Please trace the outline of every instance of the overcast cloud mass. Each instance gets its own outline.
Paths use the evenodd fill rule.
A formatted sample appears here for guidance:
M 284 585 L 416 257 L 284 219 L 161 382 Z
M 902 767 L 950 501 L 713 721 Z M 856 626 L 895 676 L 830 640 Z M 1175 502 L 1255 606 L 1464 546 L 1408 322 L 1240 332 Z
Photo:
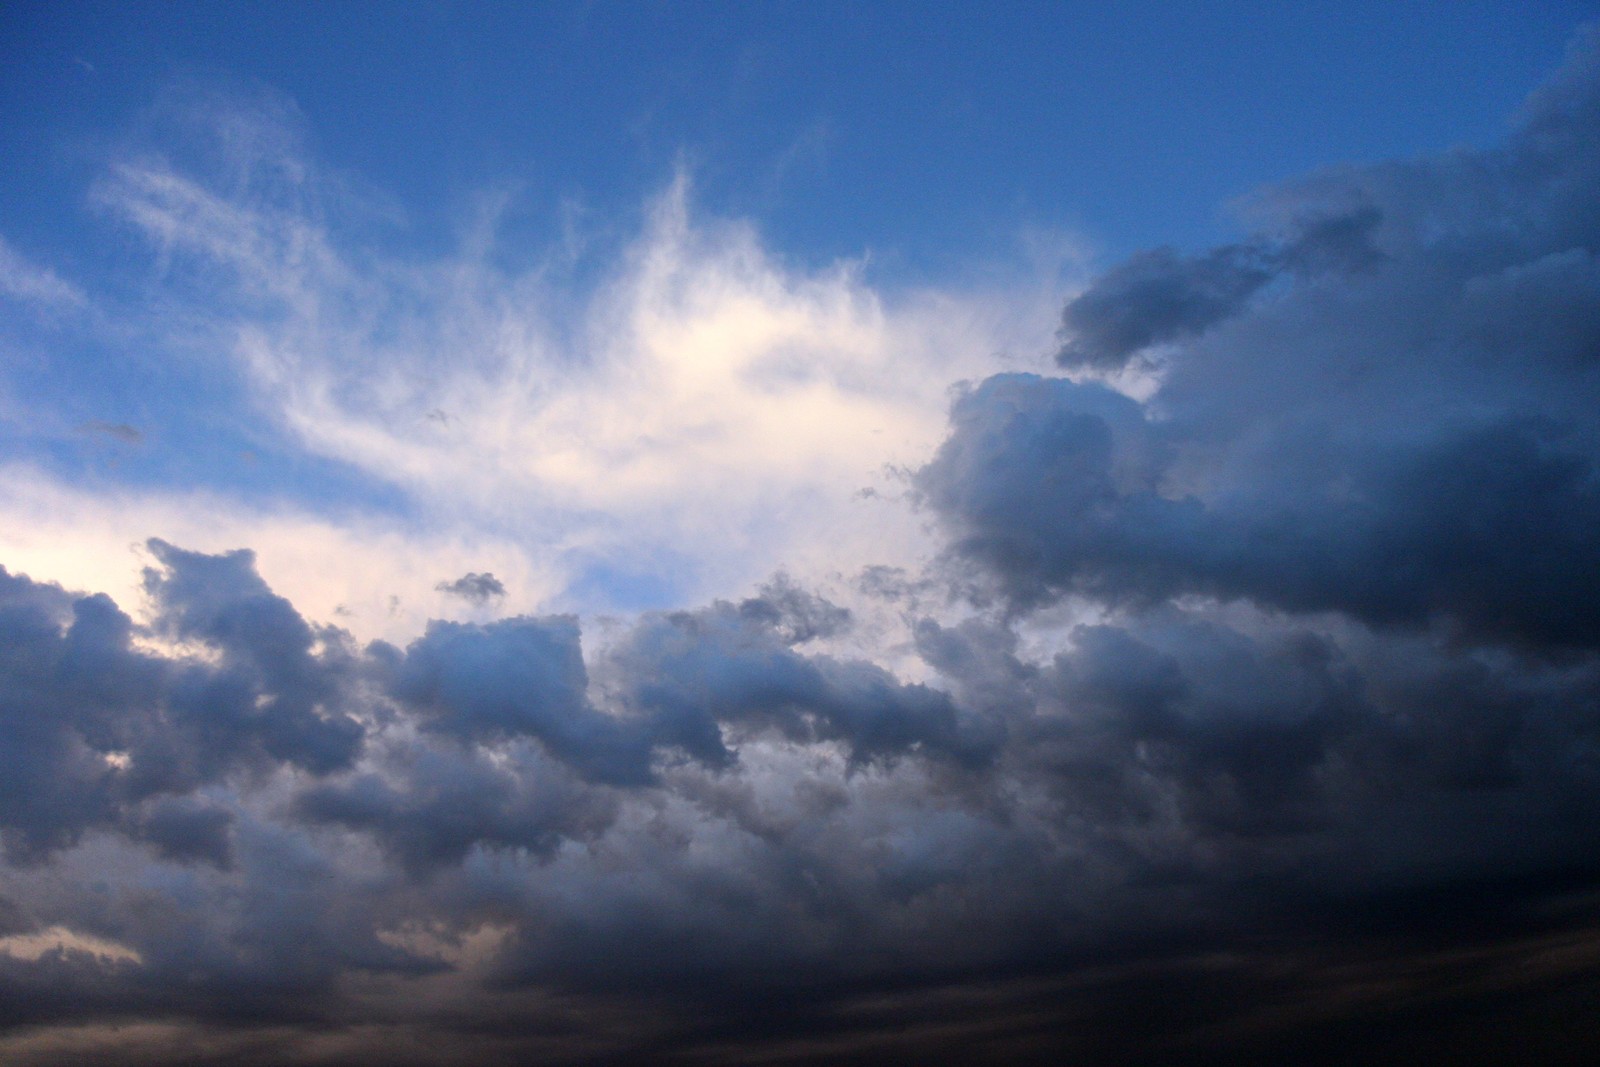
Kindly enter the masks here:
M 395 1064 L 870 1062 L 1588 1062 L 1600 1044 L 1600 40 L 1586 33 L 1495 145 L 1324 169 L 1250 194 L 1241 236 L 1203 251 L 1150 248 L 1070 284 L 1026 278 L 882 291 L 856 262 L 813 268 L 767 250 L 753 226 L 700 212 L 685 168 L 595 263 L 568 249 L 515 269 L 492 256 L 494 217 L 438 258 L 394 255 L 362 236 L 389 226 L 383 194 L 319 165 L 292 105 L 273 91 L 169 97 L 92 180 L 87 207 L 145 274 L 139 296 L 98 291 L 0 241 L 9 420 L 44 444 L 0 464 L 0 1059 L 9 1062 Z M 153 397 L 134 415 L 73 407 L 27 414 L 31 352 L 159 341 L 198 412 L 179 431 Z M 131 465 L 187 432 L 215 440 L 261 483 L 62 474 L 61 441 Z M 193 428 L 227 406 L 245 432 Z

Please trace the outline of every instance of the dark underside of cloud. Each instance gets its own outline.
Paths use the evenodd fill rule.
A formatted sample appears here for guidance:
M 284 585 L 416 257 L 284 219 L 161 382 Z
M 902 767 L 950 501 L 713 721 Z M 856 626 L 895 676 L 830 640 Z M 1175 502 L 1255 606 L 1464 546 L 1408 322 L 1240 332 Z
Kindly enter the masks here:
M 1600 287 L 1600 66 L 1592 39 L 1494 149 L 1325 172 L 1259 197 L 1260 233 L 1198 256 L 1158 249 L 1111 270 L 1066 307 L 1060 361 L 1073 378 L 1007 374 L 971 386 L 955 403 L 948 440 L 914 477 L 921 504 L 949 536 L 935 579 L 967 599 L 959 620 L 910 619 L 926 685 L 846 654 L 852 614 L 782 579 L 746 601 L 645 616 L 587 651 L 578 619 L 563 615 L 434 625 L 404 649 L 312 625 L 261 580 L 247 551 L 211 557 L 152 541 L 146 624 L 112 603 L 0 571 L 0 939 L 72 930 L 80 943 L 0 956 L 0 1029 L 15 1054 L 45 1063 L 71 1032 L 77 1061 L 310 1063 L 741 1062 L 1591 1062 L 1600 1052 Z M 1143 402 L 1096 383 L 1133 365 L 1158 383 Z M 494 576 L 472 574 L 440 588 L 483 604 L 502 592 Z M 862 588 L 898 597 L 877 573 Z
M 452 581 L 438 583 L 436 587 L 437 591 L 460 597 L 474 604 L 484 604 L 505 594 L 505 588 L 502 582 L 491 573 L 470 572 L 465 575 Z

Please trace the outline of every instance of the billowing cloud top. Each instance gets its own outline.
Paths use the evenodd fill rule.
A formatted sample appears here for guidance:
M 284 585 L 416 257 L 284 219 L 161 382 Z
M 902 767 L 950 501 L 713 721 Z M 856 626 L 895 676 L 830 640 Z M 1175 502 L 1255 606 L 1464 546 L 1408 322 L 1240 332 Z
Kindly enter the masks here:
M 1577 68 L 1531 101 L 1522 126 L 1500 151 L 1326 174 L 1261 197 L 1259 212 L 1292 236 L 1276 246 L 1264 238 L 1187 260 L 1161 250 L 1117 267 L 1066 306 L 1062 360 L 1068 367 L 1117 370 L 1134 358 L 1155 366 L 1160 386 L 1140 404 L 1093 384 L 1018 376 L 990 379 L 958 401 L 952 434 L 918 480 L 924 495 L 958 535 L 957 553 L 982 563 L 1019 603 L 1073 593 L 1124 604 L 1199 595 L 1292 613 L 1333 612 L 1376 626 L 1440 623 L 1460 636 L 1542 649 L 1593 649 L 1600 640 L 1600 486 L 1596 480 L 1600 297 L 1590 190 L 1600 179 L 1593 78 Z
M 151 161 L 118 167 L 98 195 L 175 257 L 229 268 L 227 347 L 300 443 L 507 538 L 519 525 L 565 541 L 585 562 L 545 587 L 550 606 L 516 604 L 536 571 L 416 551 L 419 596 L 454 616 L 384 637 L 311 621 L 248 549 L 201 551 L 150 539 L 137 603 L 0 570 L 0 1048 L 20 1063 L 114 1048 L 126 1062 L 668 1062 L 955 1057 L 967 1062 L 1378 1061 L 1419 1048 L 1460 1048 L 1508 1062 L 1536 1030 L 1553 1050 L 1597 1048 L 1574 1003 L 1593 993 L 1600 870 L 1600 52 L 1588 37 L 1498 148 L 1322 172 L 1258 195 L 1251 236 L 1198 255 L 1159 248 L 1112 268 L 1065 303 L 1054 374 L 1010 371 L 961 386 L 942 429 L 924 436 L 926 383 L 895 380 L 933 313 L 874 307 L 847 271 L 797 283 L 744 232 L 694 231 L 678 188 L 662 204 L 570 368 L 513 304 L 485 317 L 478 276 L 452 277 L 446 315 L 405 315 L 396 293 L 436 294 L 426 270 L 388 289 L 282 202 L 244 204 Z M 739 554 L 769 503 L 796 513 L 795 572 L 679 610 L 568 611 L 584 570 L 620 543 L 646 560 L 694 560 L 718 525 Z M 836 492 L 859 451 L 903 466 L 908 508 L 879 541 Z M 91 299 L 1 248 L 12 292 L 55 307 Z M 453 378 L 431 377 L 425 350 L 460 329 L 484 361 Z M 753 552 L 732 573 L 787 562 Z

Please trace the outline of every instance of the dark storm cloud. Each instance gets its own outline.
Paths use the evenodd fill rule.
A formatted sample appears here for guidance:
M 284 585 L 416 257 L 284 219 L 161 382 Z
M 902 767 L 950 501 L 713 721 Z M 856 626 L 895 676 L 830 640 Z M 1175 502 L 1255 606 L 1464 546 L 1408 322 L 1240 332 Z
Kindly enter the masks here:
M 155 845 L 164 855 L 223 858 L 227 813 L 165 801 L 247 768 L 267 769 L 280 762 L 322 774 L 349 764 L 360 744 L 363 728 L 339 707 L 351 664 L 337 642 L 316 650 L 316 635 L 286 600 L 273 595 L 255 574 L 249 553 L 205 557 L 155 541 L 149 546 L 162 566 L 146 571 L 145 582 L 155 610 L 153 633 L 202 645 L 217 655 L 215 661 L 158 653 L 137 646 L 133 621 L 103 594 L 83 597 L 0 571 L 0 745 L 8 772 L 0 789 L 0 831 L 10 854 L 37 858 L 76 841 L 87 828 L 117 826 Z
M 793 651 L 792 646 L 837 633 L 848 623 L 848 612 L 781 579 L 737 605 L 721 602 L 700 611 L 647 616 L 600 660 L 601 686 L 615 706 L 600 709 L 592 701 L 577 619 L 569 616 L 513 618 L 485 625 L 436 622 L 403 652 L 376 645 L 371 654 L 390 694 L 422 727 L 476 745 L 526 737 L 591 781 L 626 786 L 648 784 L 661 751 L 671 750 L 711 766 L 727 767 L 738 758 L 725 744 L 722 727 L 748 734 L 771 731 L 793 740 L 831 740 L 845 743 L 852 759 L 862 763 L 913 751 L 966 761 L 981 760 L 994 743 L 984 727 L 963 720 L 945 694 L 899 682 L 878 666 Z
M 229 810 L 190 798 L 164 798 L 147 806 L 136 826 L 135 837 L 152 845 L 163 858 L 179 861 L 203 861 L 224 868 L 232 864 L 231 828 L 235 818 Z
M 521 851 L 536 856 L 548 856 L 566 840 L 583 840 L 603 832 L 615 817 L 617 802 L 610 792 L 587 787 L 571 771 L 529 749 L 514 749 L 509 760 L 490 761 L 483 752 L 440 745 L 397 756 L 386 773 L 368 772 L 339 783 L 323 783 L 300 794 L 296 810 L 307 820 L 368 832 L 410 872 L 459 864 L 475 848 Z
M 946 694 L 918 684 L 905 685 L 876 664 L 798 653 L 789 646 L 816 634 L 817 621 L 831 616 L 815 598 L 797 598 L 793 589 L 786 590 L 787 611 L 774 602 L 770 588 L 766 596 L 735 606 L 721 602 L 703 610 L 646 617 L 607 658 L 606 668 L 621 702 L 647 718 L 654 737 L 675 744 L 714 767 L 732 760 L 718 727 L 727 726 L 734 735 L 769 729 L 794 742 L 837 741 L 844 745 L 853 764 L 865 764 L 912 751 L 974 765 L 991 756 L 999 740 L 994 724 L 963 715 Z
M 148 546 L 165 568 L 145 571 L 145 588 L 155 607 L 155 632 L 183 640 L 198 640 L 221 653 L 219 670 L 181 676 L 169 700 L 173 717 L 216 741 L 225 755 L 237 751 L 248 739 L 272 758 L 323 774 L 349 765 L 359 748 L 364 730 L 341 706 L 342 688 L 351 670 L 350 655 L 337 631 L 316 632 L 285 599 L 272 593 L 254 569 L 253 554 L 244 550 L 216 556 L 187 552 L 155 539 Z
M 484 604 L 494 598 L 504 596 L 505 590 L 504 584 L 491 573 L 470 572 L 465 575 L 452 581 L 438 583 L 435 587 L 438 591 L 461 597 L 475 604 Z
M 198 791 L 292 768 L 334 778 L 304 789 L 295 809 L 313 822 L 365 830 L 410 868 L 460 861 L 474 846 L 547 852 L 563 839 L 602 830 L 615 804 L 600 786 L 649 787 L 662 759 L 730 769 L 739 753 L 725 741 L 772 736 L 800 742 L 837 741 L 860 766 L 913 752 L 969 764 L 983 761 L 998 741 L 994 725 L 963 717 L 945 693 L 901 683 L 877 665 L 798 653 L 792 646 L 841 632 L 849 613 L 780 578 L 752 598 L 691 613 L 647 617 L 601 661 L 607 707 L 596 705 L 576 619 L 519 617 L 483 625 L 437 622 L 403 651 L 380 642 L 359 651 L 340 630 L 314 627 L 262 581 L 247 550 L 210 556 L 151 541 L 158 565 L 145 572 L 152 622 L 142 629 L 105 596 L 76 597 L 58 588 L 0 572 L 0 625 L 5 653 L 0 735 L 12 772 L 0 788 L 0 824 L 14 858 L 41 858 L 95 828 L 118 830 L 172 861 L 231 864 L 234 813 Z M 404 742 L 390 740 L 361 772 L 348 775 L 372 729 L 381 723 L 422 733 Z M 178 642 L 165 653 L 136 637 Z
M 570 616 L 543 618 L 518 617 L 483 626 L 435 621 L 396 661 L 389 689 L 401 704 L 415 712 L 423 726 L 474 743 L 521 737 L 537 738 L 552 752 L 598 780 L 639 783 L 649 778 L 650 745 L 648 735 L 594 709 L 587 698 L 588 676 L 581 654 L 578 622 Z
M 1149 343 L 1172 340 L 1155 394 L 1140 405 L 1093 385 L 1022 375 L 989 379 L 961 397 L 952 415 L 952 434 L 916 482 L 956 539 L 956 553 L 993 573 L 1018 607 L 1072 593 L 1126 605 L 1191 594 L 1249 601 L 1295 613 L 1333 611 L 1376 625 L 1444 624 L 1473 639 L 1545 648 L 1595 648 L 1600 635 L 1600 426 L 1599 219 L 1591 202 L 1600 183 L 1600 93 L 1582 63 L 1540 97 L 1504 149 L 1330 173 L 1259 198 L 1258 213 L 1295 220 L 1344 204 L 1360 205 L 1309 226 L 1269 257 L 1290 275 L 1271 290 L 1235 245 L 1181 264 L 1165 252 L 1115 270 L 1068 308 L 1069 325 L 1085 315 L 1078 363 L 1109 366 Z
M 1194 489 L 1176 487 L 1187 444 L 1175 422 L 1147 424 L 1132 404 L 1097 387 L 1020 375 L 988 380 L 957 404 L 952 435 L 917 481 L 928 502 L 950 520 L 958 553 L 992 570 L 1019 606 L 1072 592 L 1114 603 L 1150 603 L 1186 593 L 1244 599 L 1294 612 L 1338 611 L 1374 624 L 1422 625 L 1440 619 L 1472 637 L 1540 646 L 1593 648 L 1600 639 L 1600 573 L 1590 563 L 1600 556 L 1600 477 L 1587 427 L 1524 411 L 1488 412 L 1430 427 L 1419 411 L 1397 426 L 1367 427 L 1371 440 L 1351 440 L 1334 427 L 1294 421 L 1260 428 L 1275 447 L 1240 441 L 1228 468 L 1203 475 L 1220 483 Z
M 115 611 L 104 598 L 85 604 L 77 613 L 84 626 L 71 623 L 70 638 L 62 629 L 73 616 L 72 600 L 59 589 L 0 571 L 0 703 L 0 750 L 7 771 L 0 783 L 0 831 L 8 854 L 17 859 L 35 856 L 74 839 L 84 826 L 112 818 L 111 771 L 84 740 L 78 722 L 113 717 L 105 704 L 117 700 L 115 684 L 109 692 L 97 692 L 99 679 L 123 673 L 115 636 L 106 637 L 119 621 L 106 616 Z M 83 681 L 62 669 L 70 641 L 80 647 L 111 644 L 110 657 L 90 654 L 85 658 L 103 663 L 99 671 L 90 666 Z

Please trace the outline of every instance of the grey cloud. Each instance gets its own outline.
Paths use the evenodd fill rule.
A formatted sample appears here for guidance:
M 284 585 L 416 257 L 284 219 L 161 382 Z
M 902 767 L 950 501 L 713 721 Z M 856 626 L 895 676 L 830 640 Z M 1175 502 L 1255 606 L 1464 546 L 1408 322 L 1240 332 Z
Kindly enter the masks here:
M 1060 656 L 1040 683 L 1050 700 L 1070 712 L 1067 718 L 1044 718 L 1038 725 L 1038 754 L 1058 753 L 1068 780 L 1056 786 L 1073 793 L 1087 770 L 1099 777 L 1074 803 L 1099 807 L 1110 801 L 1107 820 L 1128 816 L 1178 818 L 1190 843 L 1212 837 L 1271 836 L 1312 829 L 1329 832 L 1351 785 L 1333 782 L 1358 732 L 1383 729 L 1364 695 L 1361 674 L 1332 642 L 1313 634 L 1291 632 L 1260 641 L 1211 622 L 1181 618 L 1148 623 L 1136 630 L 1103 626 L 1080 628 L 1073 650 Z
M 234 816 L 228 809 L 192 797 L 180 798 L 162 798 L 146 805 L 134 823 L 133 836 L 152 845 L 160 857 L 181 862 L 205 862 L 224 869 L 231 866 L 233 859 L 231 833 Z
M 1088 385 L 1021 375 L 993 377 L 958 399 L 948 440 L 915 479 L 919 492 L 955 539 L 954 558 L 976 565 L 1018 610 L 1072 594 L 1130 607 L 1184 595 L 1247 600 L 1293 613 L 1338 612 L 1376 625 L 1441 626 L 1469 639 L 1556 651 L 1600 644 L 1600 581 L 1591 562 L 1600 552 L 1600 372 L 1600 319 L 1593 313 L 1600 220 L 1592 190 L 1600 186 L 1600 92 L 1587 59 L 1541 97 L 1504 148 L 1331 172 L 1260 197 L 1259 215 L 1286 218 L 1290 234 L 1269 257 L 1289 278 L 1268 290 L 1237 245 L 1182 264 L 1164 251 L 1113 272 L 1068 308 L 1068 318 L 1090 314 L 1084 359 L 1109 366 L 1154 340 L 1172 341 L 1155 393 L 1142 405 Z M 1191 304 L 1149 295 L 1165 288 L 1225 295 Z
M 833 637 L 848 630 L 852 622 L 850 611 L 797 586 L 786 576 L 780 575 L 761 589 L 758 596 L 740 602 L 739 609 L 741 616 L 779 631 L 788 644 L 802 644 L 813 639 Z
M 1385 258 L 1372 241 L 1381 216 L 1377 208 L 1368 206 L 1344 213 L 1298 220 L 1293 234 L 1286 240 L 1255 239 L 1247 243 L 1223 246 L 1196 256 L 1185 256 L 1168 247 L 1140 253 L 1098 278 L 1064 308 L 1062 330 L 1066 340 L 1056 358 L 1068 368 L 1115 370 L 1152 345 L 1191 338 L 1243 311 L 1251 298 L 1282 273 L 1310 277 L 1331 272 L 1347 273 L 1372 269 Z
M 10 771 L 0 789 L 0 831 L 11 854 L 38 858 L 73 843 L 89 829 L 120 827 L 173 856 L 184 852 L 182 827 L 193 835 L 193 855 L 222 859 L 221 814 L 161 802 L 248 768 L 267 769 L 279 760 L 320 774 L 348 765 L 361 744 L 362 726 L 346 711 L 343 688 L 351 666 L 331 633 L 328 649 L 314 651 L 316 636 L 287 602 L 271 594 L 253 571 L 248 553 L 205 557 L 151 542 L 162 568 L 146 572 L 146 585 L 156 609 L 156 633 L 207 644 L 221 655 L 216 664 L 144 650 L 135 644 L 136 626 L 105 595 L 79 596 L 0 571 L 0 629 L 6 654 L 1 664 L 0 745 Z
M 946 694 L 917 684 L 905 685 L 875 664 L 799 654 L 788 646 L 796 639 L 792 624 L 775 623 L 766 610 L 749 610 L 750 601 L 738 608 L 721 603 L 700 611 L 653 616 L 643 620 L 607 658 L 606 673 L 624 704 L 648 718 L 655 736 L 714 766 L 727 764 L 734 757 L 725 746 L 719 727 L 728 726 L 734 733 L 771 730 L 794 741 L 842 741 L 853 763 L 863 764 L 914 751 L 960 763 L 982 764 L 998 742 L 993 725 L 962 714 Z
M 417 920 L 468 930 L 483 915 L 520 930 L 499 971 L 526 980 L 616 937 L 635 938 L 642 982 L 742 963 L 780 941 L 791 958 L 821 966 L 823 943 L 789 924 L 787 895 L 810 878 L 818 905 L 844 892 L 866 906 L 878 891 L 908 902 L 965 877 L 965 857 L 991 870 L 983 818 L 947 812 L 927 843 L 895 841 L 880 877 L 846 873 L 829 854 L 855 853 L 846 829 L 808 826 L 849 812 L 850 774 L 866 788 L 900 756 L 972 770 L 994 757 L 1000 738 L 990 724 L 969 721 L 943 692 L 901 683 L 879 666 L 803 655 L 791 647 L 842 627 L 846 613 L 785 580 L 742 603 L 643 619 L 588 680 L 574 620 L 521 618 L 484 626 L 438 623 L 405 651 L 380 644 L 356 653 L 335 632 L 318 633 L 259 579 L 246 552 L 207 556 L 153 543 L 160 564 L 145 577 L 154 610 L 152 633 L 209 647 L 205 661 L 134 648 L 135 625 L 105 597 L 82 597 L 5 575 L 8 670 L 13 678 L 48 677 L 54 689 L 6 688 L 6 757 L 40 775 L 8 778 L 4 821 L 19 891 L 18 921 L 31 931 L 61 925 L 131 946 L 142 963 L 106 963 L 77 949 L 0 971 L 18 1021 L 48 1022 L 69 989 L 80 1013 L 163 1010 L 216 1021 L 219 1011 L 287 1021 L 321 1018 L 336 976 L 352 971 L 425 976 L 440 966 L 379 938 L 379 930 Z M 660 899 L 629 925 L 607 909 L 628 899 L 594 883 L 578 889 L 596 902 L 592 922 L 554 914 L 535 939 L 526 885 L 496 889 L 479 863 L 548 864 L 552 886 L 572 878 L 570 842 L 604 855 L 641 833 L 640 814 L 659 807 L 663 817 L 641 831 L 671 854 L 677 835 L 700 832 L 677 800 L 737 789 L 741 753 L 722 744 L 723 727 L 735 744 L 778 739 L 786 749 L 839 742 L 854 769 L 837 783 L 804 774 L 793 780 L 792 812 L 759 814 L 773 799 L 747 795 L 739 825 L 769 827 L 771 907 L 744 914 L 741 932 L 709 955 L 705 947 L 740 895 L 694 904 L 693 880 L 730 887 L 747 876 L 734 867 L 696 875 L 677 858 L 662 888 L 686 902 L 679 912 Z M 165 866 L 174 896 L 98 898 L 77 868 Z M 302 717 L 365 723 L 362 746 L 345 769 L 305 757 L 324 742 Z M 361 839 L 373 842 L 402 877 L 363 870 Z M 547 962 L 530 971 L 521 951 L 538 945 Z M 216 996 L 182 992 L 200 974 Z M 82 707 L 52 717 L 70 692 Z M 326 777 L 276 774 L 298 766 Z M 671 777 L 660 779 L 654 765 L 667 757 Z M 633 843 L 617 857 L 631 869 Z M 75 663 L 70 686 L 58 666 Z
M 470 572 L 465 575 L 452 581 L 437 583 L 436 590 L 460 597 L 476 604 L 483 604 L 494 598 L 504 596 L 505 590 L 504 584 L 491 573 Z
M 214 556 L 185 551 L 155 539 L 149 546 L 164 568 L 145 571 L 145 588 L 156 608 L 154 626 L 158 633 L 205 642 L 222 653 L 221 670 L 182 673 L 171 699 L 174 716 L 233 750 L 248 739 L 270 756 L 322 774 L 349 765 L 360 748 L 363 727 L 340 706 L 340 687 L 349 671 L 348 654 L 337 631 L 315 632 L 285 599 L 272 593 L 254 569 L 252 552 L 240 551 Z
M 1293 237 L 1277 246 L 1272 256 L 1281 268 L 1305 278 L 1315 278 L 1323 274 L 1350 274 L 1375 270 L 1388 256 L 1375 244 L 1375 235 L 1382 221 L 1381 210 L 1371 204 L 1348 211 L 1322 215 L 1308 215 L 1296 220 Z
M 312 822 L 338 825 L 372 834 L 407 870 L 417 873 L 461 863 L 473 849 L 516 850 L 546 858 L 565 841 L 592 838 L 607 829 L 616 816 L 617 801 L 609 792 L 588 787 L 568 769 L 534 751 L 516 749 L 510 762 L 494 763 L 475 750 L 438 747 L 395 756 L 387 775 L 368 771 L 343 782 L 319 784 L 297 797 L 297 812 Z
M 518 737 L 536 738 L 555 754 L 602 781 L 641 783 L 649 779 L 650 741 L 644 733 L 592 707 L 587 696 L 588 676 L 581 654 L 578 622 L 568 615 L 542 619 L 519 617 L 483 626 L 435 621 L 422 638 L 410 645 L 395 669 L 390 691 L 427 727 L 469 741 L 487 742 Z
M 1600 797 L 1598 665 L 1476 650 L 1431 634 L 1285 626 L 1275 614 L 1161 607 L 1074 631 L 1052 660 L 1029 660 L 1015 622 L 918 623 L 916 646 L 949 691 L 902 684 L 878 667 L 797 653 L 784 615 L 720 603 L 696 612 L 646 616 L 584 670 L 572 619 L 517 619 L 486 626 L 439 624 L 406 651 L 374 645 L 355 667 L 377 709 L 358 764 L 322 778 L 240 776 L 198 792 L 151 795 L 102 820 L 156 863 L 177 896 L 96 895 L 86 871 L 125 865 L 112 836 L 56 853 L 55 868 L 11 868 L 8 889 L 19 924 L 89 930 L 138 949 L 144 963 L 111 965 L 66 955 L 0 969 L 13 1019 L 37 1023 L 157 1009 L 210 1026 L 319 1025 L 376 1009 L 339 991 L 351 975 L 382 976 L 397 989 L 448 977 L 478 997 L 532 997 L 455 1020 L 468 1028 L 515 1026 L 549 990 L 582 1005 L 618 1004 L 639 1031 L 617 1030 L 621 1056 L 640 1056 L 648 1033 L 676 1048 L 768 1042 L 777 1004 L 797 1033 L 827 1032 L 852 991 L 921 990 L 1040 976 L 1101 988 L 1094 966 L 1134 967 L 1130 998 L 1149 996 L 1195 952 L 1268 936 L 1293 953 L 1338 916 L 1356 915 L 1369 945 L 1412 932 L 1419 907 L 1442 939 L 1522 937 L 1548 900 L 1600 880 L 1591 808 Z M 205 567 L 173 553 L 173 624 L 239 642 L 210 669 L 265 655 L 259 626 L 222 626 L 233 600 L 266 597 L 241 557 L 204 557 Z M 395 940 L 397 930 L 463 940 L 486 923 L 509 932 L 482 972 L 466 975 Z M 54 620 L 39 632 L 62 642 L 71 595 L 13 578 L 9 604 Z M 701 1019 L 664 1037 L 632 1012 L 648 1006 L 674 1020 Z M 450 1032 L 420 984 L 414 1014 Z M 1074 1025 L 1116 1027 L 1108 1001 Z M 1217 1016 L 1250 1007 L 1218 991 Z M 836 743 L 847 763 L 815 758 Z
M 607 786 L 637 791 L 659 786 L 662 766 L 701 766 L 720 774 L 738 767 L 737 743 L 774 735 L 792 743 L 841 742 L 852 764 L 862 767 L 912 753 L 976 767 L 992 754 L 999 739 L 995 723 L 964 717 L 944 693 L 902 683 L 877 666 L 800 655 L 789 646 L 838 630 L 849 614 L 782 578 L 739 605 L 721 603 L 699 612 L 647 617 L 599 660 L 593 681 L 581 656 L 579 627 L 571 617 L 519 618 L 483 625 L 436 622 L 404 651 L 375 645 L 376 673 L 396 702 L 425 732 L 453 741 L 389 747 L 374 769 L 319 785 L 301 794 L 296 809 L 308 820 L 370 833 L 411 871 L 459 864 L 476 848 L 548 857 L 566 840 L 588 840 L 611 825 L 621 800 Z
M 1594 657 L 1561 663 L 1463 648 L 1433 635 L 1393 636 L 1359 627 L 1324 633 L 1282 625 L 1274 616 L 1247 615 L 1248 632 L 1201 613 L 1166 608 L 1117 625 L 1082 626 L 1050 664 L 1035 667 L 1017 658 L 1000 629 L 972 624 L 952 629 L 925 622 L 919 637 L 945 671 L 958 670 L 1009 701 L 1014 716 L 998 779 L 1051 797 L 1044 811 L 1001 802 L 1009 822 L 1038 819 L 1060 843 L 1072 842 L 1087 866 L 1080 889 L 1105 876 L 1132 895 L 1094 899 L 1095 927 L 1115 928 L 1123 905 L 1146 907 L 1145 923 L 1194 921 L 1193 907 L 1233 923 L 1260 906 L 1248 884 L 1264 886 L 1276 916 L 1299 923 L 1322 924 L 1336 899 L 1377 918 L 1432 884 L 1440 925 L 1466 920 L 1469 910 L 1490 903 L 1507 913 L 1600 875 L 1591 858 L 1600 830 L 1585 813 L 1600 796 L 1600 766 L 1595 763 L 1600 664 Z M 1465 894 L 1455 915 L 1443 914 L 1453 885 Z
M 67 664 L 69 637 L 87 637 L 78 646 L 94 646 L 99 600 L 79 613 L 89 622 L 82 628 L 72 621 L 72 599 L 57 587 L 39 585 L 0 570 L 0 709 L 0 748 L 7 770 L 0 787 L 0 830 L 8 855 L 17 858 L 35 857 L 75 840 L 86 826 L 110 821 L 114 816 L 111 769 L 86 741 L 78 723 L 96 718 L 117 695 L 98 682 L 121 673 L 115 647 L 100 672 L 90 667 L 86 677 L 76 677 Z
M 1529 416 L 1465 427 L 1441 426 L 1406 449 L 1328 440 L 1319 428 L 1277 427 L 1280 450 L 1249 471 L 1250 481 L 1202 492 L 1160 491 L 1171 468 L 1144 469 L 1128 452 L 1151 453 L 1148 434 L 1182 454 L 1165 425 L 1147 426 L 1130 414 L 1117 429 L 1095 409 L 1107 400 L 1096 387 L 1017 375 L 991 380 L 957 404 L 952 436 L 918 477 L 919 489 L 959 537 L 954 550 L 997 574 L 1011 599 L 1023 606 L 1068 593 L 1119 603 L 1149 603 L 1185 593 L 1245 599 L 1295 612 L 1338 611 L 1375 624 L 1423 625 L 1438 618 L 1467 636 L 1547 647 L 1594 647 L 1600 639 L 1600 578 L 1586 562 L 1600 554 L 1600 486 L 1593 454 L 1573 439 L 1571 428 Z
M 1117 369 L 1131 356 L 1153 344 L 1197 333 L 1237 312 L 1246 300 L 1273 279 L 1273 268 L 1262 250 L 1249 245 L 1225 246 L 1198 257 L 1184 257 L 1168 247 L 1140 254 L 1103 276 L 1065 307 L 1062 330 L 1068 337 L 1057 358 L 1064 366 Z

